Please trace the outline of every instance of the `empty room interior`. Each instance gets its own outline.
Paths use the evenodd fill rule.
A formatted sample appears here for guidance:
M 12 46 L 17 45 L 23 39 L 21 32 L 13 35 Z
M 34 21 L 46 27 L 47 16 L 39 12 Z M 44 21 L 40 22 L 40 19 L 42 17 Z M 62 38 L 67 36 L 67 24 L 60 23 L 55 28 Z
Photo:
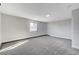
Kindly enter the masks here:
M 0 55 L 79 55 L 79 3 L 0 3 Z

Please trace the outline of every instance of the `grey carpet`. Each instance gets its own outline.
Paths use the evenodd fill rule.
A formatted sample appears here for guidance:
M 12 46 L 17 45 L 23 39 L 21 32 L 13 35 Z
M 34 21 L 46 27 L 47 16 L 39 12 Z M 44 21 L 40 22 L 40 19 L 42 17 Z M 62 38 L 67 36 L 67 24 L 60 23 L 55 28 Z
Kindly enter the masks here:
M 67 39 L 63 39 L 49 36 L 42 36 L 44 37 L 32 38 L 34 39 L 29 39 L 29 42 L 22 45 L 14 49 L 0 53 L 0 55 L 75 55 L 79 54 L 79 50 L 77 49 L 72 48 L 71 45 L 71 40 Z

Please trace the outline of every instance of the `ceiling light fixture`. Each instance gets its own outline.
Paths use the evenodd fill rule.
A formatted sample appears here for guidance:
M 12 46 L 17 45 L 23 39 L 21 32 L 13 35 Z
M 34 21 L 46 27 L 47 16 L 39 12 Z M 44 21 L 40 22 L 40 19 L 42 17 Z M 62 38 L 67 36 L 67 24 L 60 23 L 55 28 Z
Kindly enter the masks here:
M 46 17 L 50 17 L 50 14 L 47 14 Z

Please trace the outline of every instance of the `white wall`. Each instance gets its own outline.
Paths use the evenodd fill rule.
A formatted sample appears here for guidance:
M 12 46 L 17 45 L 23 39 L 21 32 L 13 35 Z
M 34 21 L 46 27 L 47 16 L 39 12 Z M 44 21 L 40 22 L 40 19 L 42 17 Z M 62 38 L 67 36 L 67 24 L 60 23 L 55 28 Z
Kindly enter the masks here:
M 72 43 L 72 47 L 77 48 L 79 49 L 79 9 L 75 9 L 77 10 L 73 10 L 72 14 L 73 18 L 73 36 Z
M 47 26 L 47 24 L 45 23 L 36 21 L 30 20 L 23 18 L 13 16 L 2 14 L 2 42 L 13 41 L 13 40 L 22 39 L 30 37 L 42 35 L 48 33 L 46 32 Z M 29 25 L 30 27 L 29 23 L 32 22 L 36 22 L 37 24 L 37 28 L 38 26 L 37 30 L 38 28 L 37 32 L 30 32 L 29 29 Z
M 1 39 L 2 41 L 1 36 L 1 12 L 0 15 L 0 48 L 1 46 Z
M 72 29 L 71 31 L 72 27 L 72 20 L 70 19 L 66 20 L 65 20 L 54 22 L 52 22 L 48 23 L 48 34 L 52 36 L 63 38 L 72 39 Z

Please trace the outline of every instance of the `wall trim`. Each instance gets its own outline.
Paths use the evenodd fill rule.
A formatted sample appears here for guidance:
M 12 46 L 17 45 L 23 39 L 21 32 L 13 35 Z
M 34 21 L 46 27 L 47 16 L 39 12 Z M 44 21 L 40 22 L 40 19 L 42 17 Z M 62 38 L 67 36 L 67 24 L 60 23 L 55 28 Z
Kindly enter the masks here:
M 50 36 L 62 39 L 67 39 L 72 40 L 72 39 L 60 37 L 58 36 L 51 35 L 47 34 Z
M 24 40 L 34 38 L 45 36 L 48 36 L 48 34 L 42 34 L 44 35 L 40 35 L 31 37 L 20 39 L 10 41 L 4 42 L 2 42 L 2 44 L 9 43 L 9 42 L 13 42 L 21 40 Z

